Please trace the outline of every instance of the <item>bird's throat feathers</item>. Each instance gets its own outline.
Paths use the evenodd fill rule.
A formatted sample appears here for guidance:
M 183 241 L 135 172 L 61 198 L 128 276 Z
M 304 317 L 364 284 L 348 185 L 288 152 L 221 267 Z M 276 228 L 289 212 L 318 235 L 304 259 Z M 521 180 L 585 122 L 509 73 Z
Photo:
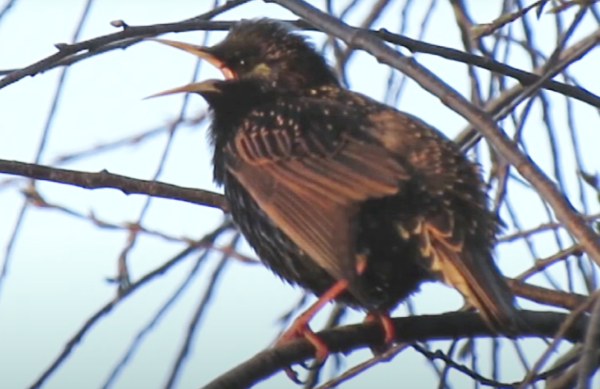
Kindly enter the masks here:
M 211 129 L 211 134 L 216 145 L 223 146 L 229 141 L 237 129 L 240 123 L 246 116 L 252 110 L 259 106 L 273 102 L 277 99 L 278 91 L 270 85 L 267 81 L 260 78 L 248 78 L 244 79 L 233 79 L 219 82 L 216 86 L 221 92 L 204 95 L 213 113 L 213 125 Z

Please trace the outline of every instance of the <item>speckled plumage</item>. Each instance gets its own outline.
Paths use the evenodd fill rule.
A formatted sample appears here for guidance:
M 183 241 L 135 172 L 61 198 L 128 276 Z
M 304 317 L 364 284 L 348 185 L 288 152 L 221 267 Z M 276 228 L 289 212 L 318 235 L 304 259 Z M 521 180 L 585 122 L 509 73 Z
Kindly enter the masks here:
M 348 280 L 348 290 L 337 299 L 356 308 L 387 312 L 416 290 L 422 282 L 438 279 L 456 287 L 481 313 L 490 326 L 501 331 L 514 322 L 513 299 L 492 258 L 493 241 L 498 227 L 497 217 L 486 209 L 486 197 L 477 166 L 465 158 L 453 142 L 421 120 L 341 87 L 322 57 L 300 37 L 276 23 L 262 20 L 241 22 L 221 44 L 203 50 L 217 58 L 235 77 L 224 81 L 213 80 L 198 90 L 213 108 L 214 118 L 210 134 L 215 148 L 213 163 L 215 181 L 223 185 L 233 219 L 266 266 L 285 280 L 321 295 L 340 279 Z
M 396 230 L 397 216 L 407 204 L 397 197 L 381 200 L 369 201 L 363 204 L 357 218 L 356 252 L 368 255 L 368 265 L 363 276 L 369 286 L 372 307 L 388 309 L 396 305 L 416 289 L 422 281 L 431 279 L 431 275 L 416 261 L 401 259 L 416 257 L 418 249 L 414 242 L 402 239 Z M 217 146 L 214 159 L 215 180 L 224 186 L 230 209 L 235 221 L 262 261 L 276 274 L 291 283 L 296 284 L 319 295 L 331 287 L 335 280 L 328 272 L 318 266 L 270 220 L 235 177 L 222 168 L 226 163 L 226 158 Z M 358 95 L 347 94 L 347 104 L 329 103 L 332 95 L 344 91 L 323 87 L 306 91 L 305 97 L 279 97 L 277 102 L 253 108 L 241 123 L 227 123 L 235 128 L 242 128 L 250 134 L 273 128 L 294 132 L 294 125 L 288 127 L 288 120 L 277 120 L 281 117 L 311 116 L 315 123 L 310 129 L 328 136 L 323 143 L 333 153 L 339 144 L 340 135 L 349 129 L 355 127 L 367 129 L 372 125 L 365 117 L 367 113 L 385 112 L 388 108 Z M 220 121 L 229 121 L 232 116 L 216 114 L 213 128 L 224 129 L 227 125 Z M 356 307 L 362 306 L 350 293 L 344 293 L 339 300 Z M 301 107 L 300 111 L 282 109 L 290 99 L 294 107 Z M 324 115 L 322 105 L 330 106 L 330 115 Z M 220 145 L 219 133 L 214 132 L 215 144 Z M 343 116 L 335 115 L 341 106 L 344 112 Z M 297 154 L 309 153 L 298 146 Z M 400 212 L 388 212 L 395 208 Z M 358 133 L 365 138 L 366 133 Z M 271 117 L 270 112 L 278 113 Z

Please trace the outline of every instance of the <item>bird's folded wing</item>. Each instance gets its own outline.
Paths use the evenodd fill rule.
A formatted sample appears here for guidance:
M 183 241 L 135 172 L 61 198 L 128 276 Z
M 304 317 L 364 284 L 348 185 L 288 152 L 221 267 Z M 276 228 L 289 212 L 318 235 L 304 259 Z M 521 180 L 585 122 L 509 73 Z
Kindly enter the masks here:
M 291 155 L 287 158 L 281 158 L 282 152 L 277 145 L 257 151 L 254 145 L 263 143 L 243 135 L 238 135 L 235 141 L 235 148 L 230 149 L 228 168 L 276 225 L 320 266 L 330 273 L 335 279 L 343 279 L 349 281 L 349 289 L 361 300 L 359 285 L 352 285 L 357 272 L 357 260 L 354 244 L 354 218 L 360 202 L 369 198 L 377 198 L 398 193 L 400 182 L 408 177 L 406 170 L 378 143 L 345 137 L 340 147 L 330 154 L 299 152 L 303 156 Z

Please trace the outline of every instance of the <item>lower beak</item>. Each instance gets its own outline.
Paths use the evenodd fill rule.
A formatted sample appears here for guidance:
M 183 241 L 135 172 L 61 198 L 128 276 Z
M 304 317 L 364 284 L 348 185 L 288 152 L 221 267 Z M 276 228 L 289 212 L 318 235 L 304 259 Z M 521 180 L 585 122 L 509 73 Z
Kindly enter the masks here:
M 203 59 L 219 69 L 222 73 L 225 79 L 232 79 L 236 77 L 232 70 L 227 67 L 223 62 L 208 52 L 206 48 L 186 43 L 168 40 L 153 38 L 147 38 L 147 40 L 155 41 L 166 45 L 174 47 L 195 55 L 198 57 Z
M 221 93 L 221 91 L 214 85 L 220 81 L 218 80 L 208 80 L 200 82 L 193 83 L 165 91 L 146 97 L 145 99 L 174 94 L 181 93 L 197 93 L 201 94 L 214 93 Z

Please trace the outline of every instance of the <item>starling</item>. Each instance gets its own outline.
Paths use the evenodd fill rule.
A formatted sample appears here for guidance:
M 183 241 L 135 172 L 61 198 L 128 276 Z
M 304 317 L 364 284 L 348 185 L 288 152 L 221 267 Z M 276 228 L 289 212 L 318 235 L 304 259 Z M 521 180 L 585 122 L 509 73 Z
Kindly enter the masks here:
M 382 322 L 387 343 L 395 339 L 388 313 L 426 281 L 440 280 L 456 288 L 472 306 L 478 309 L 486 323 L 498 333 L 508 333 L 517 320 L 514 299 L 492 258 L 493 244 L 499 225 L 497 217 L 487 209 L 487 198 L 478 167 L 464 156 L 455 144 L 438 131 L 417 118 L 342 87 L 323 57 L 301 36 L 276 21 L 262 19 L 238 22 L 222 42 L 210 48 L 163 40 L 156 41 L 193 53 L 221 69 L 225 80 L 209 80 L 166 91 L 158 95 L 182 92 L 199 93 L 213 110 L 213 122 L 209 133 L 214 149 L 214 180 L 222 185 L 233 219 L 265 265 L 286 281 L 303 287 L 319 296 L 318 301 L 298 318 L 281 338 L 280 342 L 304 335 L 315 347 L 317 359 L 325 359 L 328 347 L 308 328 L 309 319 L 328 302 L 334 300 L 368 312 L 368 317 Z

